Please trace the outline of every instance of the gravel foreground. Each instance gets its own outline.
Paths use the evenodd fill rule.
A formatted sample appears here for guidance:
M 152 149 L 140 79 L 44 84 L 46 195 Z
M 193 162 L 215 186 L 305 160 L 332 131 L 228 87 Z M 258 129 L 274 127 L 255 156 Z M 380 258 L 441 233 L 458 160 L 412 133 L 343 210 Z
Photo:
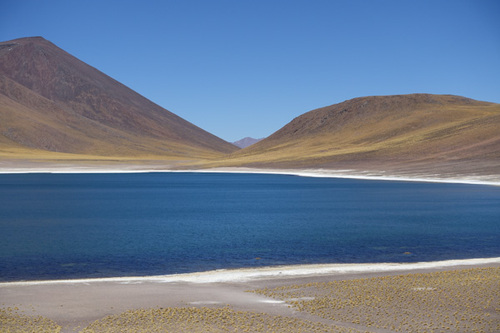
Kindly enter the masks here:
M 500 332 L 500 267 L 496 266 L 420 273 L 398 274 L 358 278 L 344 278 L 323 279 L 318 282 L 305 277 L 276 285 L 276 280 L 267 287 L 242 291 L 241 296 L 237 288 L 217 285 L 204 287 L 199 291 L 191 290 L 202 299 L 201 294 L 206 293 L 214 299 L 215 295 L 221 296 L 220 301 L 187 302 L 188 296 L 183 296 L 184 286 L 173 285 L 180 293 L 165 303 L 177 306 L 149 306 L 152 302 L 137 305 L 147 305 L 122 311 L 119 306 L 113 314 L 103 315 L 80 326 L 71 326 L 57 320 L 57 316 L 41 316 L 36 306 L 6 306 L 0 302 L 0 332 L 222 332 L 468 332 Z M 65 308 L 61 305 L 60 314 L 64 317 Z M 262 282 L 248 286 L 267 285 Z M 130 292 L 123 297 L 134 297 Z M 155 288 L 163 288 L 158 283 Z M 124 299 L 116 299 L 122 303 Z

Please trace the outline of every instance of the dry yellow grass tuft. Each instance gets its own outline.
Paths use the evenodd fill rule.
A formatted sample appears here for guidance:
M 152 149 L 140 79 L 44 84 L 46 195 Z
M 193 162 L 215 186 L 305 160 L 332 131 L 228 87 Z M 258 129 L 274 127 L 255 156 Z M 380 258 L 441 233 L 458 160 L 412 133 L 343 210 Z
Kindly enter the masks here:
M 421 274 L 414 274 L 332 282 L 285 286 L 272 289 L 257 290 L 256 293 L 287 301 L 296 309 L 327 319 L 358 324 L 370 328 L 386 329 L 401 332 L 500 332 L 500 268 L 484 268 Z
M 105 317 L 94 322 L 80 332 L 86 333 L 101 332 L 327 332 L 354 333 L 360 330 L 375 332 L 391 331 L 398 332 L 500 332 L 500 267 L 489 267 L 439 272 L 402 275 L 283 286 L 271 289 L 261 289 L 253 292 L 286 301 L 296 312 L 290 316 L 234 310 L 230 307 L 179 307 L 136 309 Z M 26 315 L 16 307 L 0 308 L 0 332 L 60 332 L 62 328 L 50 319 Z
M 55 333 L 61 331 L 61 327 L 51 320 L 40 316 L 29 316 L 22 313 L 16 308 L 9 307 L 7 308 L 0 309 L 0 331 L 4 333 L 13 333 L 17 332 L 22 333 L 30 332 L 37 333 Z
M 259 313 L 233 310 L 227 307 L 221 308 L 193 308 L 174 308 L 144 309 L 128 311 L 121 314 L 108 316 L 93 323 L 83 330 L 82 333 L 107 332 L 232 332 L 334 332 L 343 333 L 360 331 L 341 327 L 334 327 L 321 323 L 280 316 L 275 316 Z

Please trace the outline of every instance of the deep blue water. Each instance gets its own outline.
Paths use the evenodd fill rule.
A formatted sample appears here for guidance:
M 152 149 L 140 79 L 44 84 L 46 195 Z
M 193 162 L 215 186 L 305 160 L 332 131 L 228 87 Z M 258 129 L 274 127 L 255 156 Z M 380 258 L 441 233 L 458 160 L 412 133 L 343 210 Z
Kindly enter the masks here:
M 146 173 L 142 174 L 22 174 L 0 175 L 0 281 L 116 276 L 154 275 L 219 269 L 287 264 L 432 261 L 437 260 L 494 257 L 500 257 L 500 188 L 492 186 L 312 178 L 281 175 L 182 173 Z

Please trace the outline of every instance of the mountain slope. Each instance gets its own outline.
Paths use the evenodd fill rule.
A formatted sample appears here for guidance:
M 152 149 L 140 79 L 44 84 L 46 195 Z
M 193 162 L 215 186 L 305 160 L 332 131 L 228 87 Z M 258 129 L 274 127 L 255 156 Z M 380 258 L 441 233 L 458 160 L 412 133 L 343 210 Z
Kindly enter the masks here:
M 101 72 L 77 59 L 41 37 L 32 37 L 0 43 L 0 153 L 15 156 L 16 152 L 29 151 L 34 155 L 42 155 L 48 152 L 58 152 L 75 154 L 109 156 L 179 158 L 211 158 L 238 150 L 234 146 L 199 128 L 157 105 Z
M 498 174 L 500 167 L 500 104 L 482 102 L 457 96 L 446 95 L 412 94 L 413 95 L 378 96 L 358 98 L 308 112 L 298 117 L 267 138 L 249 147 L 234 153 L 222 165 L 294 168 L 338 168 L 375 170 L 409 170 L 427 172 L 439 171 Z

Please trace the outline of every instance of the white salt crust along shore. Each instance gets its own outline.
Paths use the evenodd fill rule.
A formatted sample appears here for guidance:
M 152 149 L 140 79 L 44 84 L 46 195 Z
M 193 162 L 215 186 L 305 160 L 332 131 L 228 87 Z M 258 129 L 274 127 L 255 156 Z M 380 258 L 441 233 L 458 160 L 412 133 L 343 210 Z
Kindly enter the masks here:
M 385 175 L 385 172 L 377 171 L 338 170 L 322 169 L 307 169 L 299 170 L 277 169 L 264 169 L 242 168 L 215 168 L 197 171 L 187 170 L 182 172 L 205 172 L 238 173 L 273 174 L 292 175 L 304 177 L 327 178 L 359 179 L 364 180 L 404 181 L 415 182 L 457 183 L 466 184 L 487 185 L 500 186 L 500 176 L 479 176 L 475 177 L 471 176 L 462 176 L 443 178 L 439 174 L 431 175 L 402 176 L 400 175 Z
M 122 284 L 139 284 L 144 282 L 169 283 L 185 282 L 202 284 L 209 283 L 246 282 L 260 280 L 307 277 L 312 276 L 373 273 L 394 272 L 408 272 L 427 269 L 444 269 L 449 268 L 496 264 L 500 264 L 500 257 L 492 258 L 463 259 L 428 262 L 406 263 L 376 263 L 354 264 L 321 264 L 278 266 L 255 268 L 227 269 L 201 272 L 155 276 L 123 277 L 95 278 L 60 280 L 28 281 L 6 282 L 0 283 L 0 288 L 18 286 L 77 284 L 88 284 L 106 282 L 112 282 Z
M 197 170 L 189 169 L 180 170 L 164 169 L 161 167 L 154 168 L 135 165 L 124 165 L 117 168 L 116 166 L 91 166 L 59 165 L 52 167 L 2 167 L 0 162 L 0 174 L 17 174 L 40 173 L 67 174 L 90 173 L 200 173 L 235 173 L 258 174 L 267 174 L 290 175 L 306 177 L 331 178 L 370 180 L 398 181 L 419 182 L 452 183 L 500 186 L 500 175 L 481 176 L 463 175 L 457 175 L 453 177 L 443 177 L 439 174 L 403 175 L 397 175 L 387 174 L 382 171 L 361 171 L 357 170 L 305 169 L 300 170 L 282 169 L 267 169 L 238 167 L 224 168 L 202 169 Z

